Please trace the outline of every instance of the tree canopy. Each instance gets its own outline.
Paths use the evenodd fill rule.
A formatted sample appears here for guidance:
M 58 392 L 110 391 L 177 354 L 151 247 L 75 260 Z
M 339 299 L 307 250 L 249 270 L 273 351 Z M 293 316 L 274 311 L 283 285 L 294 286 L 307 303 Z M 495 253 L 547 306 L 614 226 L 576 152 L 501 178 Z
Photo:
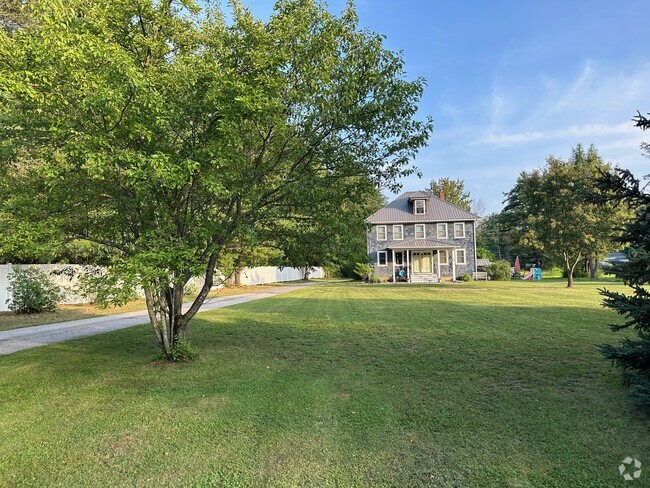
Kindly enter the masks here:
M 465 190 L 465 182 L 461 179 L 454 179 L 447 177 L 442 177 L 437 180 L 432 180 L 427 190 L 432 195 L 438 197 L 443 193 L 445 200 L 466 210 L 471 212 L 472 200 L 468 191 Z
M 398 189 L 397 177 L 415 172 L 409 161 L 428 140 L 432 123 L 414 118 L 425 82 L 406 80 L 401 56 L 384 48 L 382 36 L 359 28 L 352 5 L 338 17 L 313 0 L 279 0 L 269 21 L 260 21 L 236 1 L 228 18 L 217 8 L 202 8 L 190 1 L 157 2 L 150 0 L 103 2 L 43 0 L 32 5 L 29 24 L 10 35 L 0 31 L 0 119 L 2 175 L 11 191 L 3 194 L 3 214 L 15 222 L 45 222 L 65 239 L 84 239 L 111 250 L 111 272 L 99 284 L 99 298 L 116 303 L 130 295 L 124 291 L 135 284 L 144 288 L 151 324 L 161 347 L 168 358 L 213 285 L 215 265 L 229 255 L 234 264 L 245 250 L 261 245 L 275 246 L 289 235 L 298 237 L 324 227 L 338 235 L 347 229 L 330 218 L 365 201 L 378 188 Z M 205 276 L 205 284 L 188 311 L 181 310 L 185 283 L 194 275 Z
M 522 172 L 512 190 L 506 194 L 506 204 L 502 217 L 514 232 L 519 243 L 528 248 L 539 249 L 547 256 L 561 260 L 567 273 L 569 288 L 573 283 L 573 273 L 578 263 L 587 256 L 600 256 L 614 247 L 613 235 L 621 217 L 619 210 L 610 204 L 599 206 L 588 199 L 593 189 L 594 181 L 601 173 L 610 171 L 610 165 L 602 161 L 593 145 L 586 150 L 580 145 L 573 149 L 571 157 L 567 162 L 550 155 L 544 167 L 530 172 Z

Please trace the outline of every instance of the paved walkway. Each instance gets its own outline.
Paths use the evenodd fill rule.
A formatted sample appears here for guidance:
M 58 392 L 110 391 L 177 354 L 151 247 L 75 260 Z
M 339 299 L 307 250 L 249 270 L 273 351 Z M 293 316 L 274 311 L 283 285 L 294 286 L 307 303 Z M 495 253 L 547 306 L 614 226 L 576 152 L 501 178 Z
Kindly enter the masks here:
M 4 331 L 0 331 L 0 355 L 10 354 L 17 351 L 78 338 L 107 332 L 130 327 L 148 322 L 148 316 L 145 310 L 64 322 L 22 328 Z M 244 294 L 221 297 L 208 298 L 201 308 L 200 312 L 217 309 L 292 292 L 305 287 L 320 284 L 316 282 L 310 282 L 293 285 L 288 285 L 262 289 Z M 183 307 L 189 307 L 188 303 Z

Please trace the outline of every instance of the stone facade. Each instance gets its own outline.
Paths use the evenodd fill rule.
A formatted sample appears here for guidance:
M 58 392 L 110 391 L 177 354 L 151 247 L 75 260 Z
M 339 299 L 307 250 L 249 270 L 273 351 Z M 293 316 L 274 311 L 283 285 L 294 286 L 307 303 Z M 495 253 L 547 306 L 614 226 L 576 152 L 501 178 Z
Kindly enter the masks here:
M 367 235 L 367 251 L 372 260 L 372 264 L 375 270 L 375 275 L 381 277 L 392 277 L 392 252 L 388 247 L 415 239 L 415 225 L 425 224 L 425 234 L 424 238 L 438 241 L 464 249 L 466 258 L 466 264 L 456 264 L 455 277 L 460 277 L 466 273 L 470 274 L 476 270 L 475 239 L 475 221 L 438 222 L 427 222 L 396 224 L 373 224 Z M 452 256 L 453 250 L 447 250 L 449 264 L 440 266 L 440 276 L 445 277 L 452 275 Z M 464 222 L 465 232 L 465 238 L 454 238 L 454 223 Z M 437 238 L 437 223 L 446 223 L 448 239 Z M 394 239 L 394 225 L 402 225 L 403 231 L 403 239 L 399 240 Z M 378 266 L 378 255 L 379 251 L 386 251 L 387 262 L 385 266 Z M 386 226 L 386 240 L 378 240 L 377 226 Z M 436 260 L 434 249 L 433 254 L 434 264 Z M 414 251 L 428 251 L 426 248 Z

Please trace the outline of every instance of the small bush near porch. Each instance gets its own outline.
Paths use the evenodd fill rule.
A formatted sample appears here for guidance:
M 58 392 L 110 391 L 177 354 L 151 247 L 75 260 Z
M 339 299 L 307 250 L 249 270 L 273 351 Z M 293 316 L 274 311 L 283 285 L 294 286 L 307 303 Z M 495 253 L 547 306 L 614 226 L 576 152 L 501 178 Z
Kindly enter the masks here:
M 145 326 L 0 357 L 0 484 L 43 486 L 495 486 L 626 486 L 617 469 L 626 456 L 636 457 L 645 464 L 638 486 L 647 485 L 650 475 L 644 468 L 650 461 L 650 420 L 627 404 L 617 371 L 602 359 L 594 344 L 616 340 L 605 324 L 617 318 L 602 307 L 596 289 L 605 283 L 579 280 L 571 291 L 561 279 L 538 282 L 475 282 L 454 286 L 367 286 L 359 284 L 327 284 L 286 295 L 201 315 L 192 328 L 192 340 L 202 355 L 194 364 L 160 364 L 143 359 L 142 349 L 157 353 Z

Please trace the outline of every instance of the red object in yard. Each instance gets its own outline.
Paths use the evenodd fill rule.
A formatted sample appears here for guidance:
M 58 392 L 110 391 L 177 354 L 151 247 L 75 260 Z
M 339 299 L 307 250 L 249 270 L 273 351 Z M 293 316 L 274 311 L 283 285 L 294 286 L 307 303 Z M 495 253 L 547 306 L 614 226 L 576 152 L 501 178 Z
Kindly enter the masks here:
M 519 257 L 517 256 L 515 260 L 514 267 L 514 271 L 519 272 L 521 269 Z

